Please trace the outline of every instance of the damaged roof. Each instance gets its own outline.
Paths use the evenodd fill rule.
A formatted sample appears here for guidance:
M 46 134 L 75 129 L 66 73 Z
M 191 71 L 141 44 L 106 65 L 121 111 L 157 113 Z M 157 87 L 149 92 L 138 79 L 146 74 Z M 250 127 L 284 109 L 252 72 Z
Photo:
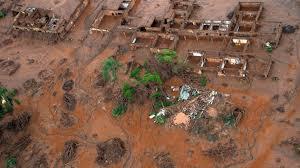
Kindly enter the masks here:
M 24 5 L 25 8 L 30 7 L 39 8 L 52 11 L 57 15 L 67 20 L 70 19 L 70 18 L 76 9 L 82 2 L 84 0 L 23 0 L 19 3 L 23 5 Z

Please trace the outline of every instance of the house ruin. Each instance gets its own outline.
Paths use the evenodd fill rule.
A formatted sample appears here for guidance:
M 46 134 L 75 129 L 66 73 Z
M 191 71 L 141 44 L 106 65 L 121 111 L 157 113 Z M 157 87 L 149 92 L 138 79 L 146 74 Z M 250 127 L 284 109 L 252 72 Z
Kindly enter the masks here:
M 131 10 L 135 3 L 135 0 L 107 0 L 103 6 L 101 11 L 99 12 L 90 29 L 90 33 L 97 32 L 103 32 L 101 33 L 109 32 L 114 28 L 119 25 L 120 25 L 123 18 L 123 17 L 127 16 L 129 11 Z
M 23 33 L 21 34 L 27 35 L 58 40 L 59 39 L 63 39 L 73 26 L 75 22 L 79 17 L 88 4 L 89 0 L 76 0 L 71 2 L 67 1 L 63 1 L 57 4 L 52 0 L 48 1 L 42 0 L 24 0 L 21 4 L 17 6 L 19 11 L 15 17 L 12 27 L 12 32 Z
M 134 16 L 129 16 L 129 10 L 134 6 L 134 1 L 125 1 L 130 2 L 125 9 L 120 10 L 119 7 L 122 0 L 111 3 L 111 7 L 105 6 L 95 21 L 91 30 L 94 31 L 108 32 L 113 29 L 131 37 L 129 46 L 133 50 L 140 48 L 147 48 L 154 54 L 158 53 L 165 48 L 178 51 L 182 55 L 186 55 L 186 61 L 190 62 L 194 68 L 194 72 L 201 74 L 202 73 L 211 72 L 215 73 L 219 76 L 229 76 L 241 78 L 245 78 L 249 76 L 255 76 L 268 77 L 273 62 L 265 48 L 266 43 L 271 44 L 273 48 L 277 47 L 280 41 L 282 31 L 281 22 L 271 22 L 262 20 L 261 17 L 264 7 L 262 2 L 239 2 L 235 8 L 231 19 L 227 20 L 193 20 L 189 18 L 197 6 L 194 1 L 190 0 L 178 1 L 180 0 L 171 0 L 171 6 L 164 16 L 158 17 L 151 16 L 142 18 Z M 188 49 L 180 47 L 179 43 L 188 45 Z M 106 27 L 101 25 L 101 22 L 104 26 L 106 22 L 112 25 Z M 252 63 L 262 67 L 257 68 Z M 255 69 L 262 69 L 256 72 Z M 109 19 L 110 17 L 115 19 Z

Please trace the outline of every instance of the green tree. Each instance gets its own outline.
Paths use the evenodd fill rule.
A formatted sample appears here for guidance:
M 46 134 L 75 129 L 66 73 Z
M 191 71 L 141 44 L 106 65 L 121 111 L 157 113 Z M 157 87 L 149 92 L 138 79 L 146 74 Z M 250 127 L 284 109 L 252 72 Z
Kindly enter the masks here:
M 200 86 L 205 87 L 207 85 L 207 81 L 208 81 L 206 76 L 202 75 L 201 75 L 199 80 Z
M 17 161 L 16 157 L 11 156 L 7 158 L 6 161 L 6 168 L 16 168 L 17 162 Z
M 115 117 L 121 116 L 123 114 L 127 111 L 127 105 L 125 104 L 120 104 L 112 110 L 112 115 Z
M 167 120 L 165 116 L 161 115 L 157 116 L 155 116 L 155 120 L 154 118 L 155 123 L 160 124 L 161 124 L 161 125 L 166 123 L 166 119 Z
M 173 63 L 173 61 L 176 57 L 176 51 L 175 51 L 168 49 L 164 49 L 159 53 L 158 53 L 156 57 L 159 62 L 162 63 Z
M 106 81 L 110 81 L 111 80 L 113 81 L 117 79 L 117 75 L 116 74 L 118 70 L 118 69 L 121 65 L 118 61 L 111 57 L 107 59 L 103 62 L 102 71 L 101 71 L 103 79 Z
M 142 69 L 141 67 L 138 67 L 133 70 L 132 71 L 130 74 L 130 78 L 133 78 L 137 80 L 140 80 L 140 76 L 139 75 Z
M 10 90 L 6 88 L 2 87 L 0 87 L 0 118 L 1 118 L 7 113 L 13 112 L 15 103 L 18 104 L 20 104 L 19 100 L 15 99 L 16 93 L 16 91 L 14 90 Z
M 142 83 L 146 85 L 147 84 L 151 83 L 155 83 L 161 85 L 162 83 L 162 81 L 159 74 L 156 72 L 152 73 L 149 72 L 145 73 L 145 74 L 142 79 Z
M 0 10 L 0 19 L 5 17 L 6 15 L 6 13 Z
M 131 86 L 127 83 L 126 82 L 123 86 L 122 91 L 122 95 L 125 99 L 129 101 L 129 102 L 133 100 L 133 97 L 136 91 L 134 87 Z

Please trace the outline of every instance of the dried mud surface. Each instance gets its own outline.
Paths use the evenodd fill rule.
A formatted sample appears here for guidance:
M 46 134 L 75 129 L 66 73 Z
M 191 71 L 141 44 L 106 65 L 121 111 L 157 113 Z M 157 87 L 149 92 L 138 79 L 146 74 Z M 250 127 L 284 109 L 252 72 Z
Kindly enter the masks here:
M 112 117 L 111 112 L 115 105 L 113 100 L 118 89 L 126 78 L 124 73 L 125 67 L 121 68 L 118 82 L 111 84 L 109 89 L 103 87 L 103 81 L 97 77 L 102 61 L 115 54 L 118 49 L 131 38 L 116 34 L 108 37 L 100 35 L 88 36 L 88 32 L 94 18 L 103 5 L 103 0 L 92 0 L 83 13 L 66 39 L 55 44 L 28 38 L 13 37 L 5 33 L 12 21 L 10 17 L 0 20 L 0 67 L 4 60 L 14 61 L 12 69 L 17 68 L 12 74 L 10 69 L 0 68 L 0 84 L 9 88 L 16 88 L 22 104 L 17 106 L 14 113 L 6 119 L 1 121 L 1 125 L 10 119 L 23 114 L 24 122 L 16 124 L 17 120 L 12 120 L 11 129 L 23 129 L 26 125 L 26 132 L 31 136 L 25 136 L 19 133 L 7 133 L 6 138 L 13 139 L 12 146 L 17 146 L 17 150 L 11 148 L 10 150 L 21 151 L 18 162 L 21 167 L 67 167 L 90 168 L 106 166 L 112 167 L 139 168 L 165 167 L 192 168 L 236 167 L 245 168 L 300 168 L 299 156 L 294 153 L 288 145 L 281 145 L 283 141 L 293 137 L 300 138 L 300 39 L 299 29 L 296 33 L 283 35 L 280 45 L 273 53 L 272 57 L 276 60 L 270 77 L 278 77 L 279 81 L 273 82 L 271 78 L 264 80 L 255 79 L 249 84 L 234 80 L 209 77 L 209 88 L 231 95 L 233 103 L 242 106 L 247 112 L 237 128 L 233 129 L 230 134 L 238 150 L 232 153 L 226 153 L 227 157 L 222 156 L 223 160 L 216 160 L 203 152 L 218 144 L 190 134 L 183 129 L 158 125 L 148 118 L 152 103 L 146 100 L 140 104 L 129 105 L 127 112 L 120 118 Z M 300 2 L 296 0 L 265 0 L 265 10 L 263 15 L 266 20 L 273 20 L 280 21 L 286 24 L 300 24 Z M 196 0 L 200 7 L 192 16 L 196 19 L 226 19 L 226 15 L 236 6 L 238 0 Z M 164 14 L 169 4 L 166 0 L 140 0 L 137 8 L 132 11 L 131 15 L 142 16 L 159 15 Z M 108 163 L 100 159 L 100 165 L 97 156 L 107 148 L 101 148 L 101 144 L 116 138 L 122 139 L 122 143 L 106 147 L 115 149 L 118 153 L 107 153 L 105 157 L 115 156 Z M 120 57 L 120 62 L 126 62 L 134 56 L 142 60 L 148 55 L 141 50 L 125 52 L 124 57 Z M 183 81 L 170 80 L 170 85 L 175 85 Z M 0 167 L 4 166 L 5 159 L 1 156 Z M 283 105 L 284 110 L 276 110 Z M 188 47 L 181 43 L 179 47 Z M 29 118 L 24 112 L 30 112 Z M 75 143 L 65 145 L 67 141 Z M 5 148 L 1 142 L 1 151 Z M 25 123 L 30 118 L 30 124 Z M 6 39 L 11 39 L 8 44 Z

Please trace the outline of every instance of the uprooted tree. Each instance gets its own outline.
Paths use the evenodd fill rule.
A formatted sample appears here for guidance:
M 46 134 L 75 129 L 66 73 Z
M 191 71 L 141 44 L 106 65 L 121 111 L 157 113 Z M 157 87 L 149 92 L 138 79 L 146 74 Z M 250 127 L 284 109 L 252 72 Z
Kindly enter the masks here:
M 4 87 L 0 87 L 0 101 L 1 99 L 0 106 L 0 118 L 1 118 L 7 113 L 13 112 L 15 103 L 16 104 L 20 104 L 19 100 L 18 100 L 14 97 L 16 96 L 16 92 L 15 90 L 11 90 Z

